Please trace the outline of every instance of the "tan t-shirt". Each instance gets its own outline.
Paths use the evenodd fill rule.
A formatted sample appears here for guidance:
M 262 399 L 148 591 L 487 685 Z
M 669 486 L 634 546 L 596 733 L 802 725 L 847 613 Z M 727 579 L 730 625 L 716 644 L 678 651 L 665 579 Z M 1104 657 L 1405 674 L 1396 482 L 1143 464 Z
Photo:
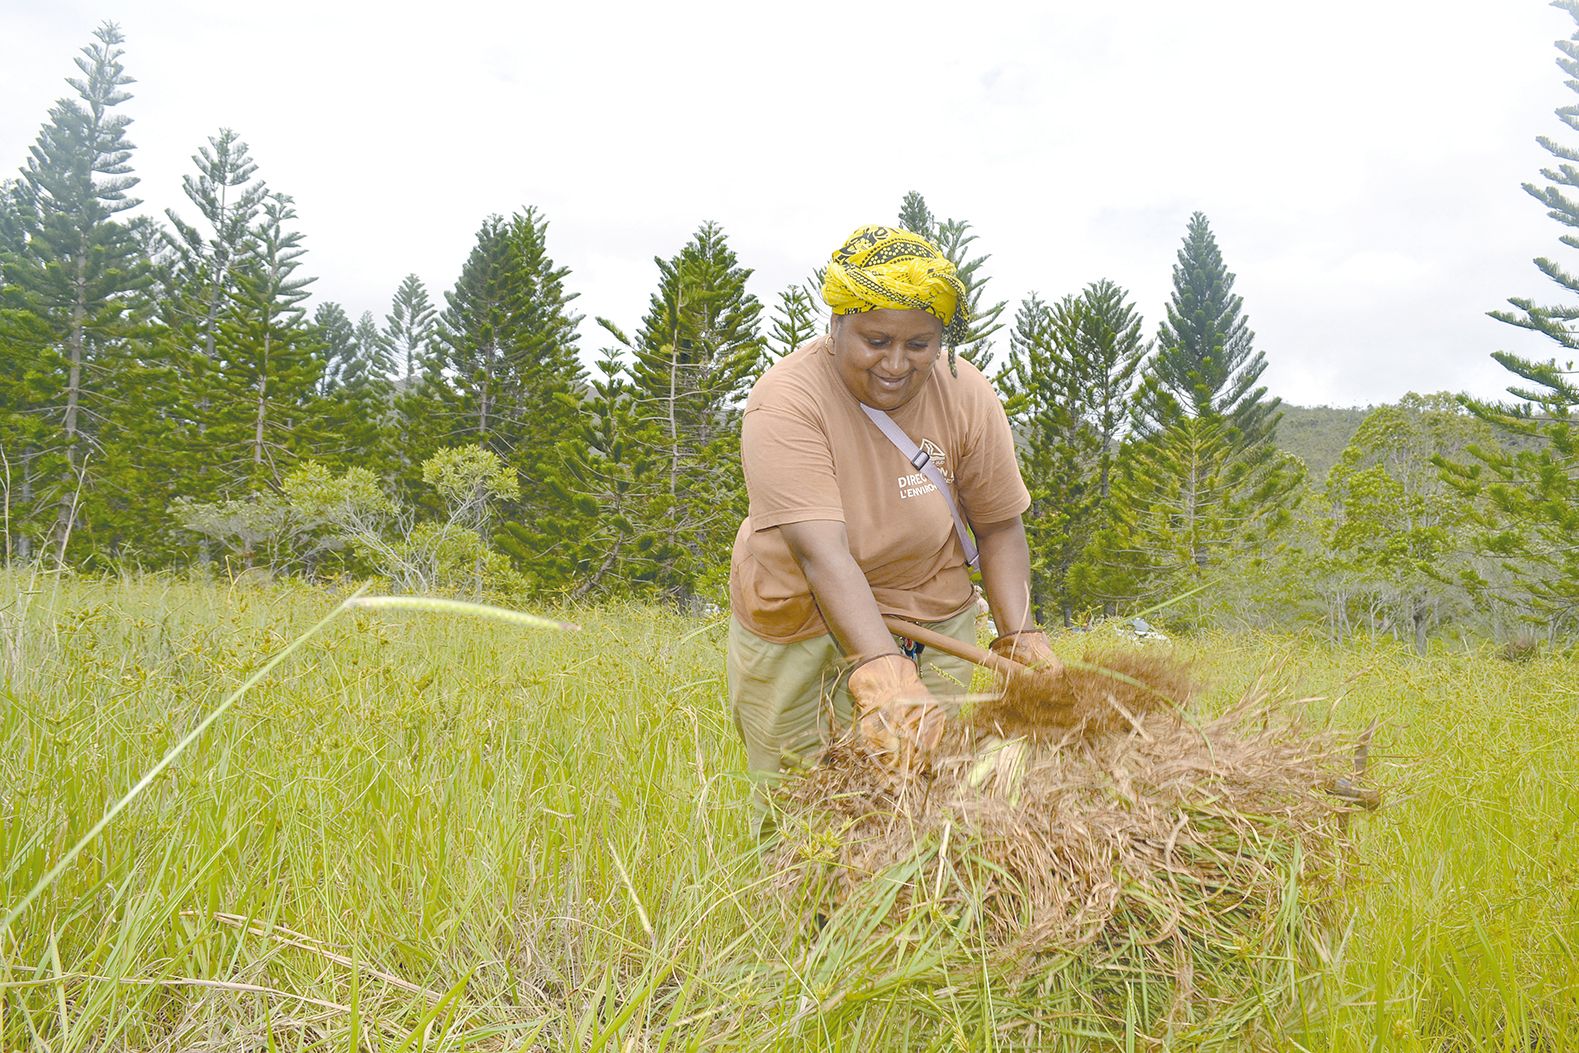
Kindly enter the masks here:
M 750 511 L 734 542 L 730 581 L 733 612 L 750 632 L 770 641 L 788 643 L 829 632 L 805 578 L 777 527 L 787 523 L 815 520 L 844 521 L 851 551 L 883 612 L 919 621 L 939 621 L 957 614 L 973 601 L 973 590 L 963 551 L 944 497 L 869 420 L 838 375 L 826 339 L 819 337 L 774 364 L 753 386 L 744 412 L 742 448 Z M 1019 516 L 1029 507 L 1030 498 L 1019 473 L 1012 436 L 1002 404 L 984 375 L 962 358 L 955 378 L 940 357 L 921 392 L 890 415 L 917 445 L 928 451 L 950 485 L 967 523 L 986 524 Z

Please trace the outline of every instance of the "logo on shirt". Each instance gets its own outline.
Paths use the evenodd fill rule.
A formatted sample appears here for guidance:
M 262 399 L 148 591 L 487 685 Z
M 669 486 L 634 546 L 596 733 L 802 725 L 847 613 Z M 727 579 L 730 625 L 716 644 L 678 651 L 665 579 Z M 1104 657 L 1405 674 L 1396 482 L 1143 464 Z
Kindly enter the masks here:
M 900 500 L 923 496 L 935 492 L 937 488 L 924 472 L 918 471 L 897 477 Z M 952 473 L 948 469 L 946 455 L 936 443 L 924 437 L 919 444 L 921 450 L 928 455 L 930 464 L 936 467 L 947 483 L 952 486 L 954 482 Z

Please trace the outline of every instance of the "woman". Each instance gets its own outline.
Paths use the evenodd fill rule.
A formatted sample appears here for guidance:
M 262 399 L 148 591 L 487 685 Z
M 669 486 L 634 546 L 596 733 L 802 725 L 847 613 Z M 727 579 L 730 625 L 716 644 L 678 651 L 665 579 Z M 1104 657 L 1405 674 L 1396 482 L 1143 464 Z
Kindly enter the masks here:
M 859 228 L 830 259 L 822 293 L 832 312 L 830 331 L 776 362 L 755 385 L 746 403 L 741 443 L 750 510 L 737 535 L 732 558 L 728 684 L 736 724 L 747 746 L 749 769 L 758 776 L 814 760 L 818 748 L 849 721 L 891 763 L 908 766 L 936 744 L 943 715 L 937 696 L 962 693 L 971 681 L 969 664 L 920 649 L 885 628 L 883 614 L 895 615 L 974 642 L 976 597 L 968 566 L 966 524 L 979 550 L 979 570 L 999 635 L 992 650 L 1025 662 L 1057 662 L 1029 614 L 1029 554 L 1021 516 L 1029 505 L 1005 412 L 987 380 L 968 362 L 956 362 L 953 349 L 965 325 L 964 290 L 952 264 L 926 238 L 893 227 Z M 945 343 L 950 348 L 945 368 L 938 368 Z

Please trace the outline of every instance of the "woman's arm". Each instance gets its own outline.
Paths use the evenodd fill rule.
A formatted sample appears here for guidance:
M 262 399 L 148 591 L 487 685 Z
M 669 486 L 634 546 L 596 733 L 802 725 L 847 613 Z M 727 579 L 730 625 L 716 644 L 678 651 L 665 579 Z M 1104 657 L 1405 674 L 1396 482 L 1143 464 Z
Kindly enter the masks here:
M 869 584 L 849 550 L 845 524 L 831 519 L 789 523 L 779 527 L 791 552 L 806 578 L 822 615 L 847 656 L 862 660 L 850 673 L 847 681 L 857 733 L 885 762 L 906 769 L 936 748 L 944 727 L 943 713 L 922 681 L 915 662 L 903 655 L 885 625 Z
M 845 523 L 833 520 L 812 520 L 785 524 L 778 527 L 791 553 L 805 576 L 824 619 L 848 656 L 867 658 L 875 655 L 900 653 L 893 637 L 885 626 L 868 582 L 849 550 Z
M 1054 672 L 1063 671 L 1062 663 L 1053 653 L 1045 634 L 1036 627 L 1030 607 L 1030 556 L 1022 518 L 1017 516 L 1011 519 L 973 527 L 980 554 L 980 568 L 992 613 L 999 635 L 992 645 L 993 653 Z
M 885 625 L 866 578 L 849 552 L 845 524 L 836 520 L 813 520 L 779 526 L 788 547 L 805 576 L 826 622 L 849 656 L 866 656 L 899 652 Z M 1030 555 L 1021 517 L 975 526 L 974 530 L 980 553 L 981 573 L 995 624 L 1002 635 L 1035 628 L 1030 611 Z
M 1036 628 L 1030 609 L 1030 555 L 1022 518 L 1017 516 L 1011 519 L 973 526 L 980 557 L 980 570 L 994 622 L 1001 636 Z

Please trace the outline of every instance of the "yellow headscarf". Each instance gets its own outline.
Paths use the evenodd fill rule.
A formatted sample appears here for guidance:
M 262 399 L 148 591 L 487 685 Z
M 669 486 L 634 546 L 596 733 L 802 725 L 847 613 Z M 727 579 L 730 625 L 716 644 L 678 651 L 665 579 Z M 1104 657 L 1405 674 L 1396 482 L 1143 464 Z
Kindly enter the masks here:
M 952 348 L 963 337 L 967 320 L 966 291 L 953 264 L 926 238 L 901 228 L 871 225 L 858 228 L 832 256 L 823 283 L 822 296 L 836 316 L 880 309 L 910 309 L 926 311 L 944 324 L 944 341 Z

